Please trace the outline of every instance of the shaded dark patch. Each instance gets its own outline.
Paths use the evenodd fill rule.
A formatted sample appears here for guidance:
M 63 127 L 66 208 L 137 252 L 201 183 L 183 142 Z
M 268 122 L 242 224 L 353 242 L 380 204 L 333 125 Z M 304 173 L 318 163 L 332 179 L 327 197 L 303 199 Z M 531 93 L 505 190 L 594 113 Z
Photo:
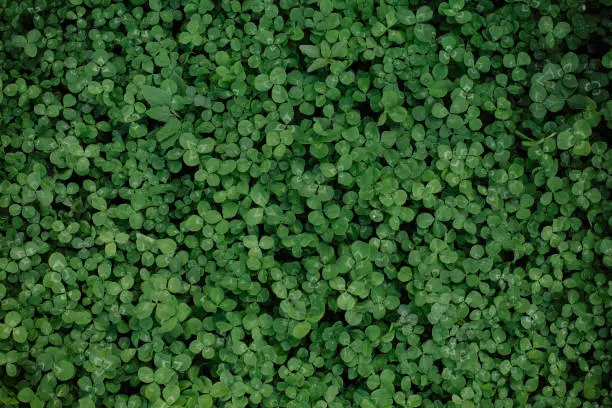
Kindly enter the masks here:
M 526 256 L 521 256 L 521 257 L 515 260 L 513 258 L 513 264 L 515 267 L 519 267 L 525 269 L 527 265 L 528 257 Z M 503 251 L 506 252 L 510 252 L 508 251 Z
M 189 166 L 184 163 L 181 163 L 181 168 L 178 172 L 174 173 L 171 173 L 174 178 L 181 178 L 179 179 L 187 178 L 192 179 L 193 181 L 195 173 L 199 170 L 199 166 Z
M 294 262 L 297 261 L 290 249 L 286 248 L 281 248 L 281 249 L 275 252 L 275 256 L 274 257 L 277 262 L 282 263 Z
M 499 253 L 499 258 L 505 263 L 509 263 L 514 261 L 514 254 L 512 251 L 506 250 L 504 250 Z
M 484 129 L 485 128 L 496 120 L 494 115 L 493 113 L 482 110 L 481 109 L 480 115 L 479 117 L 482 123 Z

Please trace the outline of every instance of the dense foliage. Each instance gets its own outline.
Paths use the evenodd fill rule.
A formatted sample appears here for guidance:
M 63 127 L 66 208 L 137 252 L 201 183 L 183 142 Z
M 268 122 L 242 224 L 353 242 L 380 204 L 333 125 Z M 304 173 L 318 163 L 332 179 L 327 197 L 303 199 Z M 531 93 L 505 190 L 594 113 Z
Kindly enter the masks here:
M 452 0 L 429 2 L 407 0 L 0 0 L 0 407 L 189 407 L 376 408 L 399 407 L 611 407 L 612 338 L 611 150 L 607 138 L 611 131 L 612 28 L 610 0 Z

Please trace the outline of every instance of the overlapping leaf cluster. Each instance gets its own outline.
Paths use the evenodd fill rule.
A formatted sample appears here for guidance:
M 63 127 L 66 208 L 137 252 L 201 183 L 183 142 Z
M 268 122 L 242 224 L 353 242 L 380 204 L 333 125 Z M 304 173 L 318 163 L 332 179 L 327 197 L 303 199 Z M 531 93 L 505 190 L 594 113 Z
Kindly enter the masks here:
M 0 0 L 0 406 L 63 407 L 278 407 L 289 408 L 484 407 L 605 407 L 611 405 L 612 252 L 611 153 L 607 140 L 612 126 L 610 1 L 366 0 Z

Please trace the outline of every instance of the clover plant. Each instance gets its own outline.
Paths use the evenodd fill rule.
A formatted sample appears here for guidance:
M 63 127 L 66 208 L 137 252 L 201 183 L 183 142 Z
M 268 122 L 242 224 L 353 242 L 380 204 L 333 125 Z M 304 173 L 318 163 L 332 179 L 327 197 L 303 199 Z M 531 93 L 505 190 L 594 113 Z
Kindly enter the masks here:
M 612 235 L 612 151 L 609 146 L 612 123 L 612 25 L 610 0 L 438 0 L 431 2 L 405 0 L 0 0 L 0 407 L 227 408 L 391 408 L 611 407 L 612 380 Z

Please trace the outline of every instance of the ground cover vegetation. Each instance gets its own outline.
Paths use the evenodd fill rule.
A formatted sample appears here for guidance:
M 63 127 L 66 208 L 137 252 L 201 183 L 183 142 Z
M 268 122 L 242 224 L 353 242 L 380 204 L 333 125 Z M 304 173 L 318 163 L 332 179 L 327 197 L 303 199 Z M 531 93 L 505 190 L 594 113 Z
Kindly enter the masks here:
M 612 256 L 610 187 L 612 108 L 609 85 L 612 70 L 610 0 L 453 0 L 426 2 L 411 0 L 0 0 L 0 407 L 154 407 L 411 408 L 610 407 Z

